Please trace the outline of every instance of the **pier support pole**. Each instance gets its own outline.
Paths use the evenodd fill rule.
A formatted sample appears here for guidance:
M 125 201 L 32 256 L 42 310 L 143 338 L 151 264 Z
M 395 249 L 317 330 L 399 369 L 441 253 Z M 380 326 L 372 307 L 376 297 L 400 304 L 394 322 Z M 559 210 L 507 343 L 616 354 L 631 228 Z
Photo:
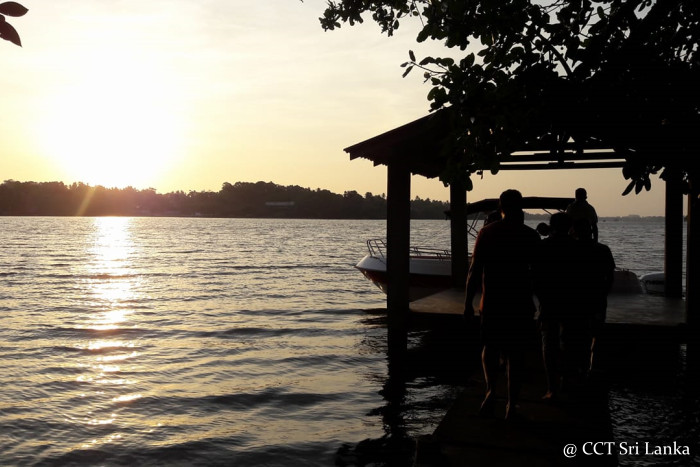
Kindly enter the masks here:
M 409 277 L 410 223 L 410 171 L 401 161 L 388 164 L 387 201 L 387 263 L 388 285 L 387 293 L 388 341 L 389 364 L 401 362 L 407 349 L 407 325 L 409 306 Z
M 700 235 L 700 190 L 697 185 L 691 179 L 690 190 L 688 197 L 687 232 L 686 287 L 686 321 L 690 328 L 693 335 L 694 340 L 698 340 L 698 329 L 700 329 L 700 296 L 698 291 L 700 286 L 700 250 L 697 245 Z
M 674 169 L 667 169 L 665 205 L 665 258 L 664 262 L 665 296 L 677 298 L 682 297 L 683 239 L 683 194 L 681 184 L 681 172 Z
M 688 196 L 686 270 L 686 321 L 689 333 L 687 348 L 687 354 L 689 369 L 696 375 L 700 373 L 700 270 L 700 250 L 697 245 L 700 235 L 700 187 L 697 182 L 699 178 L 690 176 L 690 190 Z
M 452 261 L 451 265 L 452 285 L 455 288 L 465 288 L 468 265 L 468 238 L 466 212 L 467 192 L 462 183 L 456 181 L 450 184 L 451 255 Z

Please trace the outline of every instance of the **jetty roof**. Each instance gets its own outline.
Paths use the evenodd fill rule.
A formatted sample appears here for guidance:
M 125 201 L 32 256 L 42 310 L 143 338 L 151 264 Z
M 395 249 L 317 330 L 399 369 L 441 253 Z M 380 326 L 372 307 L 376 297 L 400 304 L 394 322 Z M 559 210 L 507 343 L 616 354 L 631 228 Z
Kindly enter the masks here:
M 388 165 L 395 162 L 405 164 L 412 173 L 432 178 L 440 176 L 449 158 L 449 139 L 452 132 L 453 113 L 449 107 L 433 113 L 343 149 L 350 155 L 350 159 L 362 158 L 370 160 L 376 165 Z M 622 167 L 625 161 L 624 156 L 614 150 L 602 140 L 589 136 L 577 140 L 561 135 L 550 134 L 535 136 L 518 151 L 514 152 L 505 160 L 501 161 L 499 170 L 530 170 L 611 168 Z

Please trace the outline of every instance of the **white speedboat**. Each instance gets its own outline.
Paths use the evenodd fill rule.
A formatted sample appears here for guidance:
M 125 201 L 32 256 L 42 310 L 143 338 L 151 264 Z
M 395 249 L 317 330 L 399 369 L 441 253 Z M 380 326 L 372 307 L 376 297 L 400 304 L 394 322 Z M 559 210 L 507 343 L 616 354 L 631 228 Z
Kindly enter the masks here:
M 409 274 L 409 299 L 413 301 L 452 287 L 451 270 L 451 254 L 449 250 L 416 247 L 412 247 L 410 251 Z M 388 279 L 386 269 L 386 242 L 381 239 L 372 239 L 367 241 L 369 253 L 355 266 L 362 274 L 386 294 Z M 614 274 L 614 280 L 611 293 L 622 294 L 655 293 L 663 293 L 663 273 L 657 273 L 645 275 L 646 281 L 640 280 L 635 273 L 627 269 L 617 268 Z
M 449 250 L 415 247 L 411 247 L 409 269 L 409 299 L 414 300 L 451 288 L 451 254 Z M 355 267 L 362 272 L 364 276 L 386 293 L 388 280 L 386 269 L 386 242 L 382 239 L 371 239 L 366 241 L 369 252 Z
M 451 270 L 451 252 L 447 249 L 424 248 L 419 246 L 412 246 L 410 250 L 409 277 L 409 300 L 415 300 L 448 289 L 452 287 Z M 355 267 L 362 272 L 364 276 L 386 293 L 388 280 L 386 269 L 386 242 L 382 239 L 371 239 L 367 241 L 368 253 Z M 630 270 L 618 268 L 615 272 L 613 287 L 611 293 L 625 294 L 656 293 L 660 285 L 660 290 L 663 294 L 663 273 L 648 274 L 641 280 Z M 471 216 L 468 227 L 469 234 L 475 237 L 486 217 L 498 207 L 498 199 L 486 199 L 467 205 L 467 214 Z M 539 209 L 551 214 L 551 211 L 562 211 L 573 199 L 567 198 L 524 197 L 524 209 Z

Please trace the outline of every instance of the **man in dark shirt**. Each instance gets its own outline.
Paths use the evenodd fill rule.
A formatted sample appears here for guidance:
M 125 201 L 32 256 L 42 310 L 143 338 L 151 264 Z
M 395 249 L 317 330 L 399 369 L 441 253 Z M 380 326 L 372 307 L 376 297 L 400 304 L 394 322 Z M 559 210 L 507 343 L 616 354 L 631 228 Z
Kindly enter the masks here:
M 597 225 L 598 221 L 598 217 L 595 209 L 587 200 L 587 191 L 583 188 L 579 188 L 575 190 L 575 200 L 567 206 L 566 213 L 569 214 L 574 221 L 581 219 L 587 219 L 590 224 L 593 240 L 598 241 L 598 229 Z
M 469 317 L 473 315 L 472 302 L 480 291 L 481 333 L 483 343 L 482 362 L 486 386 L 486 393 L 480 412 L 485 415 L 493 414 L 495 397 L 494 390 L 499 368 L 499 358 L 504 358 L 508 385 L 506 412 L 507 420 L 514 415 L 524 363 L 523 359 L 524 349 L 534 332 L 533 267 L 537 254 L 540 238 L 535 230 L 525 225 L 521 193 L 516 190 L 506 190 L 500 195 L 499 202 L 502 219 L 483 227 L 476 239 L 466 286 L 465 315 Z
M 540 256 L 536 268 L 535 291 L 540 303 L 539 323 L 542 339 L 542 349 L 547 388 L 543 399 L 554 399 L 559 391 L 561 372 L 563 368 L 562 337 L 565 333 L 564 327 L 568 322 L 568 317 L 578 298 L 576 293 L 579 289 L 578 278 L 579 259 L 577 242 L 569 233 L 572 226 L 572 219 L 567 213 L 561 212 L 552 215 L 549 223 L 550 236 L 541 241 Z
M 579 374 L 584 374 L 593 370 L 594 354 L 597 337 L 606 319 L 607 305 L 607 297 L 613 285 L 614 273 L 616 265 L 610 248 L 606 245 L 598 242 L 594 239 L 590 223 L 585 219 L 578 219 L 573 221 L 573 231 L 578 245 L 578 290 L 575 294 L 575 309 L 578 313 L 580 321 L 584 324 L 580 333 L 575 333 L 572 337 L 580 343 L 572 345 L 578 350 L 569 366 Z

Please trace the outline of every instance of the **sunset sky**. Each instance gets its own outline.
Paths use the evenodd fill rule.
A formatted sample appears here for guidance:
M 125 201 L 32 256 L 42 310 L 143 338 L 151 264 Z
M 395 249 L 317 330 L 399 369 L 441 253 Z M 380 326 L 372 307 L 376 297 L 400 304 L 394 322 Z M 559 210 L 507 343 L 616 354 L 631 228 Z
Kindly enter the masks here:
M 158 192 L 219 190 L 223 182 L 262 181 L 342 192 L 347 191 L 386 193 L 386 169 L 362 160 L 350 161 L 343 148 L 423 116 L 429 111 L 426 95 L 429 90 L 420 73 L 401 78 L 409 48 L 421 56 L 442 50 L 438 44 L 417 45 L 414 40 L 419 24 L 405 23 L 396 36 L 387 39 L 369 19 L 362 25 L 324 33 L 318 22 L 326 0 L 148 0 L 21 0 L 30 11 L 22 18 L 7 18 L 22 37 L 22 49 L 2 40 L 0 47 L 2 98 L 0 102 L 0 180 L 82 182 L 113 187 L 155 188 Z M 477 180 L 469 200 L 496 196 L 505 188 L 519 188 L 524 195 L 573 196 L 575 187 L 585 186 L 600 215 L 664 215 L 664 182 L 656 181 L 651 192 L 621 197 L 627 184 L 619 169 L 504 173 Z M 412 196 L 448 200 L 448 191 L 439 181 L 413 177 Z

